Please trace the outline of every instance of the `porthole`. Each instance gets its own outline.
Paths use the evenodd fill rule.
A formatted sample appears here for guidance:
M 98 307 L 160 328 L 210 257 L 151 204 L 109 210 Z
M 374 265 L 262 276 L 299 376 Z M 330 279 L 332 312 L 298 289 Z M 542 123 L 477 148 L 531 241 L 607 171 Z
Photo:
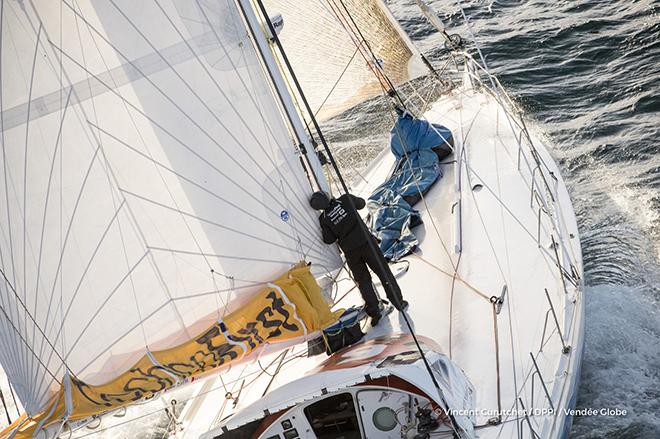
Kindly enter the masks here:
M 388 407 L 381 407 L 374 412 L 372 418 L 373 423 L 378 430 L 383 431 L 391 431 L 396 427 L 397 423 L 396 415 L 395 411 Z

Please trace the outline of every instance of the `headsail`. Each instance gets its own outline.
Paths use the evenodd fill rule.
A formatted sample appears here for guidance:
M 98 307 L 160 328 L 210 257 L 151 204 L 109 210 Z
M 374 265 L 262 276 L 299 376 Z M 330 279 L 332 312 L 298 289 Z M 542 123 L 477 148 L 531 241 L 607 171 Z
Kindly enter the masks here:
M 0 14 L 0 115 L 2 151 L 0 174 L 0 263 L 4 276 L 0 288 L 0 360 L 29 415 L 42 411 L 60 388 L 66 373 L 90 385 L 104 384 L 120 376 L 148 352 L 155 352 L 185 342 L 246 301 L 248 297 L 302 258 L 312 262 L 316 274 L 338 267 L 339 256 L 321 243 L 313 210 L 307 206 L 310 184 L 234 1 L 158 0 L 149 3 L 125 0 L 64 0 L 60 2 L 3 2 Z
M 263 0 L 270 14 L 282 13 L 284 28 L 279 36 L 310 104 L 320 119 L 326 119 L 382 92 L 376 71 L 382 68 L 395 86 L 425 72 L 415 49 L 381 0 L 306 0 L 294 2 L 283 0 Z M 379 59 L 380 66 L 376 66 L 370 51 Z

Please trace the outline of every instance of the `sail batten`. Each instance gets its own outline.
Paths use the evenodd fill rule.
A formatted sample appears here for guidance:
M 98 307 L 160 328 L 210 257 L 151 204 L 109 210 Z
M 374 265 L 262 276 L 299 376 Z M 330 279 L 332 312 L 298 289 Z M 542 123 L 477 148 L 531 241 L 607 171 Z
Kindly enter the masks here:
M 339 267 L 338 253 L 322 243 L 315 214 L 306 201 L 313 189 L 258 54 L 233 1 L 160 0 L 149 4 L 127 1 L 84 0 L 73 2 L 2 3 L 0 46 L 2 161 L 0 184 L 0 216 L 7 219 L 0 229 L 0 263 L 8 281 L 0 285 L 0 303 L 3 307 L 0 361 L 30 416 L 50 409 L 66 375 L 93 387 L 115 380 L 147 353 L 166 349 L 191 338 L 216 318 L 239 308 L 263 287 L 302 258 L 310 262 L 315 277 Z

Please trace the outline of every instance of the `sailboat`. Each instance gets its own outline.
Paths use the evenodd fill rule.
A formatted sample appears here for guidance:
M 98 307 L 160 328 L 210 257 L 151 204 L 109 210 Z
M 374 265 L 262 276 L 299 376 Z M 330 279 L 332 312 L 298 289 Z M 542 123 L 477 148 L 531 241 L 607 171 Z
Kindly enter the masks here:
M 113 416 L 127 429 L 135 405 L 146 407 L 187 388 L 189 396 L 170 407 L 172 437 L 203 438 L 566 438 L 576 397 L 583 343 L 584 312 L 581 252 L 576 221 L 566 186 L 541 137 L 532 132 L 472 41 L 448 33 L 439 17 L 421 0 L 420 11 L 446 40 L 440 63 L 419 52 L 381 0 L 326 0 L 291 2 L 282 0 L 2 1 L 0 12 L 0 126 L 2 149 L 0 204 L 0 362 L 25 413 L 0 433 L 0 439 L 80 437 L 113 427 Z M 318 190 L 337 196 L 348 191 L 368 201 L 364 216 L 410 306 L 399 311 L 384 303 L 384 318 L 372 328 L 365 317 L 361 298 L 336 246 L 324 244 L 309 196 Z M 370 158 L 368 168 L 357 171 L 324 134 L 324 127 L 364 108 L 379 112 L 392 128 L 390 148 Z M 139 415 L 130 430 L 119 435 L 132 438 L 141 429 Z

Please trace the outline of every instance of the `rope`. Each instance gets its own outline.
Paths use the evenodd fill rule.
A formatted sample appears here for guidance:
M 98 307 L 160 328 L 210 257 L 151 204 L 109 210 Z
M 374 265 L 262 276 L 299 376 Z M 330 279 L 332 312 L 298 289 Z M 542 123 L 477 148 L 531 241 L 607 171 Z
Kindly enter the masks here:
M 33 324 L 36 329 L 38 329 L 43 338 L 48 344 L 61 362 L 66 368 L 66 362 L 48 338 L 27 308 L 22 300 L 5 274 L 4 270 L 0 269 L 0 273 L 2 276 L 17 300 Z M 34 351 L 27 341 L 16 327 L 10 318 L 3 306 L 0 303 L 0 309 L 9 323 L 32 354 L 42 365 L 51 376 L 59 383 L 61 383 L 50 371 L 47 366 L 43 363 L 38 355 Z
M 1 389 L 0 390 L 0 401 L 1 401 L 7 418 L 8 424 L 9 425 L 11 425 L 12 422 L 4 396 L 4 395 Z
M 490 301 L 492 305 L 493 326 L 495 347 L 496 361 L 497 389 L 497 395 L 498 413 L 497 418 L 499 424 L 501 421 L 502 406 L 501 401 L 501 384 L 500 367 L 499 344 L 498 322 L 497 319 L 497 297 L 493 296 Z
M 340 0 L 340 2 L 353 25 L 356 29 L 353 29 L 342 12 L 334 0 L 328 0 L 328 3 L 339 22 L 348 34 L 351 39 L 358 49 L 363 58 L 378 81 L 384 93 L 389 96 L 397 98 L 401 105 L 405 107 L 404 101 L 402 100 L 393 84 L 380 65 L 378 60 L 367 41 L 362 34 L 345 4 Z M 364 47 L 366 47 L 368 53 L 365 53 Z
M 455 272 L 454 274 L 449 273 L 416 253 L 412 253 L 411 256 L 418 258 L 418 259 L 446 276 L 454 278 L 463 284 L 469 289 L 486 300 L 490 302 L 490 297 L 472 285 Z
M 337 79 L 326 96 L 323 100 L 314 114 L 314 116 L 318 116 L 318 114 L 334 91 L 353 61 L 359 50 L 356 46 L 356 49 Z
M 332 154 L 327 142 L 301 87 L 272 23 L 269 19 L 269 15 L 264 5 L 262 0 L 256 0 L 260 10 L 274 40 L 290 73 L 295 85 L 316 130 L 330 162 L 335 171 L 345 193 L 349 194 L 349 189 Z M 442 403 L 448 406 L 445 400 L 439 384 L 423 351 L 405 310 L 401 312 L 408 329 L 423 360 L 425 367 Z M 364 223 L 360 220 L 359 224 L 363 232 L 366 236 L 370 250 L 375 254 L 380 251 L 377 247 L 375 242 L 372 238 Z M 351 210 L 357 215 L 357 209 L 351 197 L 347 197 L 349 204 Z M 456 426 L 457 424 L 453 416 L 449 412 L 448 414 L 452 422 L 452 427 L 458 436 L 458 432 Z M 381 258 L 376 258 L 378 264 L 381 271 L 385 272 L 387 270 Z M 400 303 L 393 304 L 400 309 Z

